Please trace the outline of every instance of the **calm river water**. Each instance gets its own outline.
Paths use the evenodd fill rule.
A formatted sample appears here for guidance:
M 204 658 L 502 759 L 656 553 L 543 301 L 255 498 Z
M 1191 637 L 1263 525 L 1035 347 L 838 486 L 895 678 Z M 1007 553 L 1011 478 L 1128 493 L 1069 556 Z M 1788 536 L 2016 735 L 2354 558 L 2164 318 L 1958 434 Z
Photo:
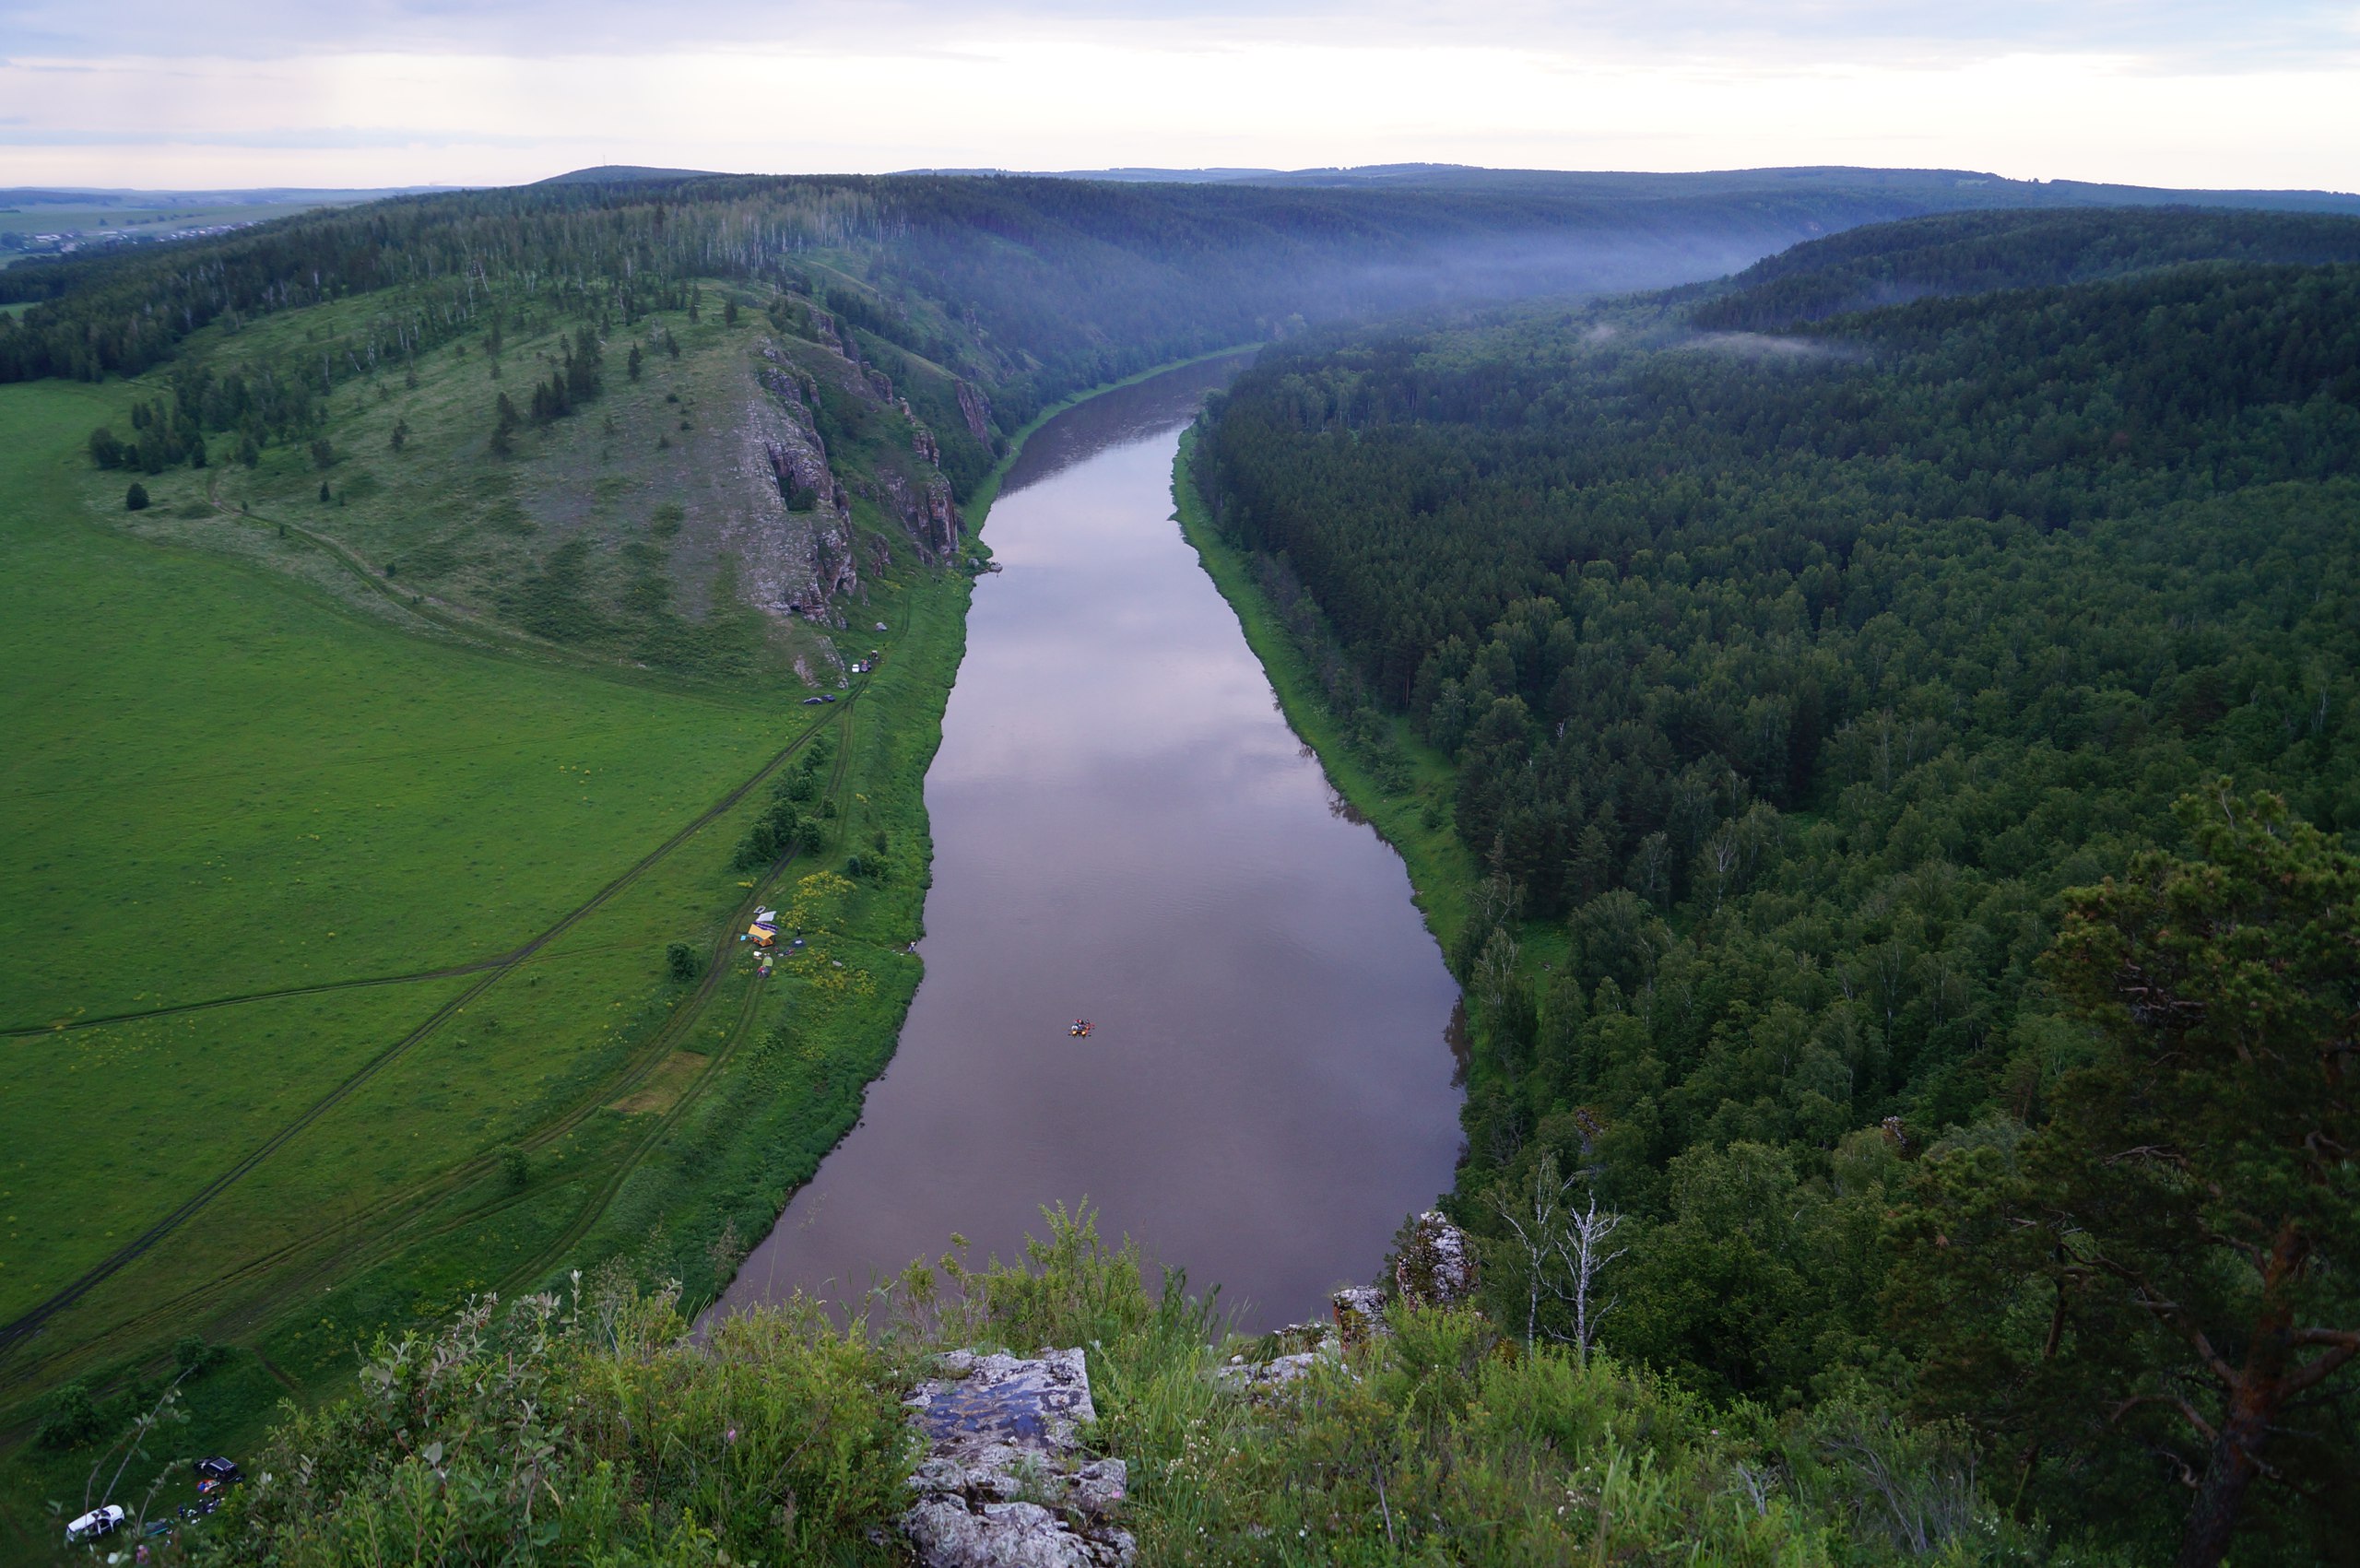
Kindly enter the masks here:
M 1180 430 L 1235 364 L 1192 367 L 1085 402 L 1034 435 L 990 513 L 986 536 L 1005 572 L 981 581 L 926 796 L 936 852 L 919 989 L 891 1068 L 869 1091 L 864 1117 L 747 1260 L 718 1312 L 804 1291 L 842 1301 L 962 1232 L 982 1257 L 1015 1256 L 1046 1203 L 1090 1201 L 1109 1241 L 1127 1232 L 1258 1328 L 1322 1313 L 1328 1291 L 1373 1277 L 1401 1219 L 1448 1186 L 1459 1138 L 1447 1026 L 1457 991 L 1415 908 L 1403 864 L 1370 828 L 1350 819 L 1283 717 L 1236 621 L 1171 519 L 1170 475 Z M 1068 1034 L 1077 1016 L 1097 1025 L 1088 1040 Z

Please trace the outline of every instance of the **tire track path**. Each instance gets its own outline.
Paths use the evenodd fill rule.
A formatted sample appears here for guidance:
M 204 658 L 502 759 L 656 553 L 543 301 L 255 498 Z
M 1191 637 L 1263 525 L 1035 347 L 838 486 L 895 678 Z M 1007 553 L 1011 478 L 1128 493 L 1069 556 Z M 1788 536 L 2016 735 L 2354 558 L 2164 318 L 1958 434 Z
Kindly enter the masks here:
M 320 1096 L 313 1103 L 178 1206 L 65 1286 L 0 1327 L 0 1363 L 50 1320 L 173 1232 L 282 1147 L 405 1055 L 519 963 L 539 952 L 623 891 L 710 824 L 732 809 L 800 749 L 839 717 L 849 721 L 848 708 L 856 703 L 865 687 L 849 694 L 834 713 L 814 722 L 738 785 L 587 899 L 567 911 L 534 937 L 480 969 L 480 978 L 435 1009 L 426 1020 Z
M 0 1038 L 30 1038 L 248 1004 L 345 990 L 419 983 L 453 978 L 512 965 L 526 956 L 521 949 L 458 965 L 394 975 L 356 978 L 234 995 L 139 1010 L 71 1018 L 45 1024 L 0 1027 Z

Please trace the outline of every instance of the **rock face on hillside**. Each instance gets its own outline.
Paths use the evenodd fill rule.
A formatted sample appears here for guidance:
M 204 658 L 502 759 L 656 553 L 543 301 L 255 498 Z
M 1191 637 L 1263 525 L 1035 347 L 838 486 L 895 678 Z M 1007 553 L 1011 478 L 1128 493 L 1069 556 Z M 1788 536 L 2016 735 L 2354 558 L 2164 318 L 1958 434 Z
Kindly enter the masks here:
M 860 591 L 863 567 L 876 574 L 889 564 L 891 555 L 864 515 L 865 534 L 853 525 L 855 495 L 900 523 L 925 560 L 946 559 L 958 551 L 962 525 L 950 482 L 941 472 L 938 442 L 880 370 L 861 364 L 856 345 L 824 312 L 813 312 L 814 330 L 826 355 L 794 354 L 774 341 L 764 341 L 755 364 L 738 444 L 724 470 L 708 477 L 718 494 L 727 495 L 721 542 L 743 565 L 746 599 L 767 613 L 842 624 L 836 600 Z M 876 453 L 873 476 L 863 477 L 856 460 L 846 481 L 819 429 L 818 400 L 823 393 L 832 398 L 846 395 L 910 426 L 908 454 Z M 962 385 L 960 406 L 972 422 L 988 413 L 979 395 Z
M 1462 1306 L 1472 1299 L 1476 1277 L 1471 1244 L 1466 1234 L 1437 1211 L 1427 1211 L 1412 1221 L 1394 1269 L 1394 1296 L 1376 1287 L 1354 1287 L 1337 1291 L 1331 1297 L 1331 1322 L 1290 1325 L 1269 1336 L 1279 1352 L 1266 1361 L 1251 1362 L 1240 1354 L 1214 1373 L 1217 1384 L 1257 1397 L 1280 1395 L 1317 1370 L 1342 1364 L 1346 1352 L 1393 1333 L 1388 1317 L 1395 1303 L 1431 1307 Z
M 1473 1250 L 1466 1234 L 1437 1211 L 1422 1213 L 1412 1224 L 1395 1265 L 1395 1284 L 1401 1297 L 1415 1305 L 1435 1308 L 1457 1306 L 1471 1299 L 1477 1283 Z
M 777 348 L 766 346 L 744 409 L 727 477 L 730 500 L 722 531 L 723 543 L 743 565 L 742 591 L 749 602 L 769 613 L 830 619 L 832 600 L 860 586 L 845 498 L 812 419 L 802 383 Z
M 981 392 L 962 378 L 956 384 L 957 400 L 968 430 L 976 441 L 989 446 L 991 440 L 989 425 L 989 405 Z
M 918 1500 L 900 1522 L 925 1568 L 1126 1568 L 1137 1553 L 1133 1538 L 1113 1523 L 1124 1499 L 1127 1474 L 1121 1459 L 1090 1459 L 1076 1441 L 1077 1427 L 1096 1420 L 1082 1350 L 1046 1350 L 1037 1359 L 960 1351 L 939 1358 L 937 1376 L 916 1385 L 907 1402 L 928 1445 L 928 1457 L 910 1480 Z

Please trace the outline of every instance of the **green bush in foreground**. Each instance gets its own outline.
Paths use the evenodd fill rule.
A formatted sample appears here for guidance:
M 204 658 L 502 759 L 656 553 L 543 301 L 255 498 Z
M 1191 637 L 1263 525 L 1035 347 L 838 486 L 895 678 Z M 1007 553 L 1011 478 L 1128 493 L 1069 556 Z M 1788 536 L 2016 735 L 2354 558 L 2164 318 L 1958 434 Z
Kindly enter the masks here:
M 947 1346 L 1087 1345 L 1100 1420 L 1089 1441 L 1131 1464 L 1132 1525 L 1147 1563 L 1986 1563 L 2039 1561 L 2031 1538 L 1999 1523 L 1978 1490 L 1971 1452 L 1951 1430 L 1911 1427 L 1863 1398 L 1838 1397 L 1782 1424 L 1751 1405 L 1720 1409 L 1657 1378 L 1546 1345 L 1526 1351 L 1475 1313 L 1397 1311 L 1398 1331 L 1277 1395 L 1248 1396 L 1219 1385 L 1213 1372 L 1247 1340 L 1216 1345 L 1213 1308 L 1170 1274 L 1159 1293 L 1142 1284 L 1137 1248 L 1105 1246 L 1089 1218 L 1057 1212 L 1018 1266 L 913 1267 L 868 1298 L 848 1331 L 804 1300 L 726 1321 L 697 1346 L 669 1291 L 576 1287 L 569 1299 L 532 1296 L 504 1315 L 478 1301 L 442 1331 L 380 1344 L 363 1364 L 360 1394 L 325 1410 L 290 1413 L 221 1517 L 191 1533 L 195 1561 L 212 1563 L 848 1563 L 903 1561 L 893 1526 L 919 1452 L 899 1400 L 930 1351 Z

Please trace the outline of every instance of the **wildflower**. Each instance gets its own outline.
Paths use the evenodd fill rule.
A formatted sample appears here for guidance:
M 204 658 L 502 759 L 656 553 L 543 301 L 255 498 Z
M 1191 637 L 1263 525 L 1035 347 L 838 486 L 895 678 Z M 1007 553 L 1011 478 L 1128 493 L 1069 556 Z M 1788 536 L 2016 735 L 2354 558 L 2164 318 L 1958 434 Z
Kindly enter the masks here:
M 726 1444 L 733 1444 L 738 1441 L 738 1433 L 735 1426 L 726 1430 L 725 1438 Z

